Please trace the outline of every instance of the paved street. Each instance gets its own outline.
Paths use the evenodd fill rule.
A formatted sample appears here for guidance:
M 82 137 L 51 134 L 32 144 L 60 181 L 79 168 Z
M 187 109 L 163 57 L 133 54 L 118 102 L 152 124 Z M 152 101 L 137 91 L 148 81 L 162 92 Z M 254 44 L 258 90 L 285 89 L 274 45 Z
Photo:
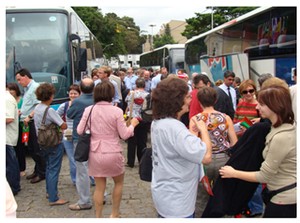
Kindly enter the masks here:
M 95 216 L 94 207 L 90 210 L 74 211 L 69 210 L 68 205 L 56 206 L 49 206 L 48 201 L 46 198 L 45 181 L 40 182 L 36 184 L 30 184 L 26 177 L 21 177 L 21 190 L 15 198 L 18 204 L 17 215 L 18 218 L 92 218 Z M 122 218 L 154 218 L 157 216 L 151 196 L 150 183 L 148 182 L 140 181 L 137 164 L 133 169 L 126 167 L 122 199 L 120 212 Z M 69 200 L 69 204 L 77 202 L 78 198 L 76 188 L 72 183 L 69 174 L 68 158 L 64 156 L 63 162 L 58 185 L 60 197 Z M 111 195 L 113 187 L 113 183 L 112 179 L 108 179 L 107 184 L 107 190 L 108 194 L 107 198 L 107 202 L 104 206 L 103 211 L 103 216 L 107 218 L 111 213 Z M 33 169 L 33 160 L 29 157 L 27 157 L 27 167 L 26 171 L 27 175 L 31 174 Z M 91 198 L 94 191 L 94 187 L 91 187 Z M 124 154 L 127 154 L 125 150 Z

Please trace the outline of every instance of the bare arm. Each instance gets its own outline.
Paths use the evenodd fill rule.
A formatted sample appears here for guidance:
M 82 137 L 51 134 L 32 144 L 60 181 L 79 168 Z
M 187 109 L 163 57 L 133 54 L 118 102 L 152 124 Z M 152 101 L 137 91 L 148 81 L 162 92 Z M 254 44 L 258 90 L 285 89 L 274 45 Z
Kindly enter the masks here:
M 197 121 L 195 117 L 194 117 L 191 119 L 193 123 L 194 123 L 198 130 L 201 134 L 201 140 L 205 143 L 207 148 L 206 152 L 202 161 L 203 164 L 209 164 L 211 162 L 212 158 L 212 146 L 208 131 L 204 122 L 202 121 L 204 120 Z
M 232 120 L 227 114 L 226 116 L 226 120 L 228 124 L 228 134 L 231 148 L 236 143 L 238 139 L 237 140 L 237 136 L 235 132 Z
M 243 171 L 237 170 L 230 166 L 223 166 L 225 167 L 221 167 L 219 171 L 221 178 L 235 178 L 250 182 L 258 182 L 256 178 L 256 172 L 254 171 Z

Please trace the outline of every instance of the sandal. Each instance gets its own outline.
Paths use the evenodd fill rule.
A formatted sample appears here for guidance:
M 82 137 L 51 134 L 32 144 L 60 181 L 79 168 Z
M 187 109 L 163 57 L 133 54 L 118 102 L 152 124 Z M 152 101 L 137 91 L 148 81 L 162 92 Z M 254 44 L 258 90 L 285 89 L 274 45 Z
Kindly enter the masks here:
M 62 200 L 64 199 L 60 199 L 54 202 L 49 202 L 49 205 L 52 206 L 59 205 L 63 205 L 69 202 L 70 201 Z
M 76 211 L 83 210 L 88 210 L 92 208 L 92 206 L 81 206 L 77 203 L 69 205 L 69 209 L 72 210 Z

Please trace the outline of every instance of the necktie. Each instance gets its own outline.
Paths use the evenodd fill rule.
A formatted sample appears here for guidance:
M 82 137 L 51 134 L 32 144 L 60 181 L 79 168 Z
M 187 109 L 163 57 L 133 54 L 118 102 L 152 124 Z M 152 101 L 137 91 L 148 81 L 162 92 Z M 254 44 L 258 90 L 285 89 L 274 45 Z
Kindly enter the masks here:
M 232 97 L 230 91 L 230 87 L 228 87 L 228 95 L 230 99 L 230 100 L 232 104 Z

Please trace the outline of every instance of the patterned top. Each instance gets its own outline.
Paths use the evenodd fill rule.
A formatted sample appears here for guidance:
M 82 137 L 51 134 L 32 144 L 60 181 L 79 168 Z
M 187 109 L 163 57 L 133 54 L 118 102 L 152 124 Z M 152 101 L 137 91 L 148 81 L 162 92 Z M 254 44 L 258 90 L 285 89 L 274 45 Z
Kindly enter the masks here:
M 197 121 L 202 120 L 205 122 L 209 133 L 212 145 L 212 153 L 215 154 L 219 153 L 224 152 L 230 148 L 230 144 L 228 138 L 228 124 L 226 120 L 226 115 L 222 113 L 218 112 L 214 112 L 216 113 L 200 113 L 196 115 L 196 117 Z
M 145 108 L 147 103 L 146 98 L 146 97 L 149 93 L 143 90 L 133 90 L 135 91 L 130 91 L 125 100 L 127 102 L 128 106 L 128 110 L 127 114 L 129 118 L 130 114 L 130 107 L 133 102 L 132 111 L 132 117 L 142 120 L 141 116 L 141 112 L 143 108 Z M 134 99 L 132 103 L 132 95 Z M 134 93 L 134 97 L 133 95 Z
M 260 117 L 259 116 L 259 114 L 257 110 L 256 109 L 257 103 L 253 104 L 254 103 L 249 103 L 245 101 L 241 101 L 237 106 L 237 110 L 236 108 L 234 119 L 233 122 L 236 123 L 237 123 L 245 117 L 246 117 L 251 120 L 251 119 Z

